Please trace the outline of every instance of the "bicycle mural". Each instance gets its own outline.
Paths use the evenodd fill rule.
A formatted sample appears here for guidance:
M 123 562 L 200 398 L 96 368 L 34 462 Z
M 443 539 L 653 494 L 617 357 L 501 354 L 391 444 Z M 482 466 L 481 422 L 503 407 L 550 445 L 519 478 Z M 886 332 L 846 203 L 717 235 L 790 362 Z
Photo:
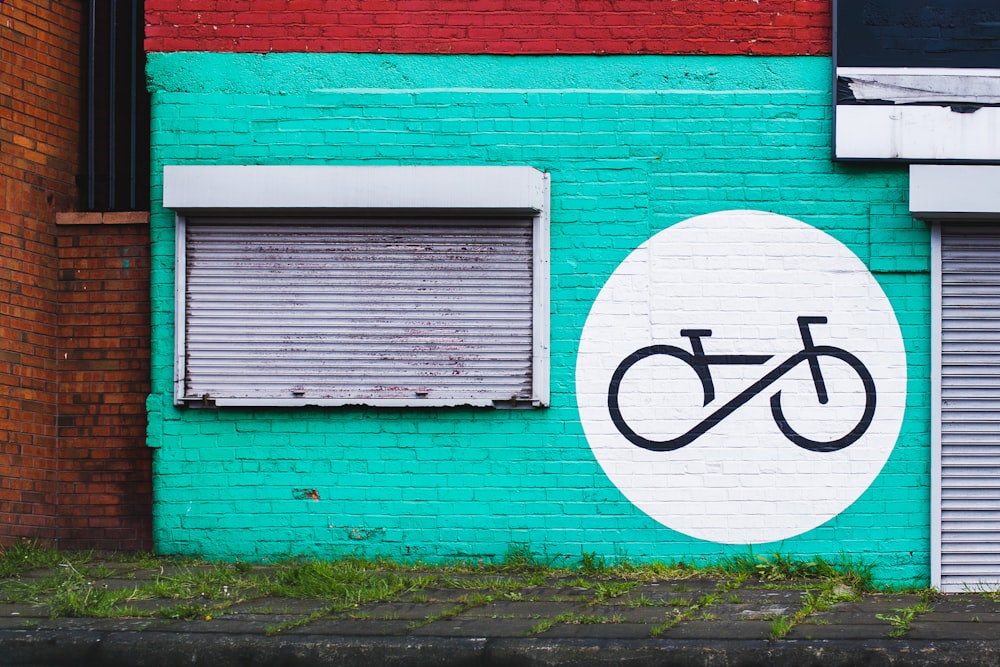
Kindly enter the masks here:
M 766 543 L 796 536 L 837 517 L 874 482 L 893 449 L 901 427 L 906 397 L 906 359 L 902 338 L 892 305 L 867 267 L 848 247 L 819 229 L 788 217 L 758 211 L 725 211 L 692 218 L 665 229 L 632 252 L 612 274 L 595 301 L 583 330 L 577 358 L 577 397 L 582 425 L 592 450 L 606 475 L 633 504 L 660 523 L 692 537 L 730 544 Z
M 671 439 L 656 441 L 641 436 L 629 426 L 622 414 L 619 393 L 625 374 L 639 362 L 653 355 L 667 355 L 680 359 L 696 373 L 701 382 L 706 406 L 715 399 L 715 391 L 710 367 L 714 365 L 760 365 L 772 359 L 766 355 L 706 355 L 700 338 L 712 335 L 711 330 L 681 330 L 679 335 L 691 339 L 692 353 L 677 347 L 664 345 L 652 345 L 637 350 L 624 359 L 615 370 L 608 391 L 608 404 L 611 417 L 619 431 L 633 444 L 652 451 L 671 451 L 689 444 L 803 362 L 808 363 L 818 402 L 825 405 L 829 399 L 819 360 L 824 356 L 843 361 L 853 368 L 861 380 L 865 390 L 865 405 L 861 418 L 847 434 L 828 440 L 819 441 L 802 436 L 790 426 L 781 408 L 781 390 L 774 393 L 770 399 L 772 414 L 783 435 L 795 444 L 810 451 L 823 452 L 837 451 L 855 442 L 865 433 L 873 418 L 876 399 L 874 382 L 870 373 L 856 356 L 838 347 L 814 345 L 809 328 L 810 324 L 826 324 L 827 317 L 798 317 L 798 324 L 804 348 L 791 356 L 687 432 Z

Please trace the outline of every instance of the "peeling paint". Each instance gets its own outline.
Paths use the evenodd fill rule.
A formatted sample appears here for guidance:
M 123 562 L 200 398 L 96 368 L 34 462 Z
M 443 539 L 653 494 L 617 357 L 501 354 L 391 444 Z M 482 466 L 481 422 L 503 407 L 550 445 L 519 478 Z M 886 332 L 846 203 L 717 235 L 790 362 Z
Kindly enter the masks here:
M 854 101 L 863 102 L 881 101 L 897 104 L 955 103 L 979 105 L 1000 105 L 1000 70 L 968 70 L 964 72 L 949 71 L 931 72 L 918 70 L 913 71 L 843 68 L 838 71 L 838 78 L 850 90 Z M 843 86 L 837 86 L 842 93 Z

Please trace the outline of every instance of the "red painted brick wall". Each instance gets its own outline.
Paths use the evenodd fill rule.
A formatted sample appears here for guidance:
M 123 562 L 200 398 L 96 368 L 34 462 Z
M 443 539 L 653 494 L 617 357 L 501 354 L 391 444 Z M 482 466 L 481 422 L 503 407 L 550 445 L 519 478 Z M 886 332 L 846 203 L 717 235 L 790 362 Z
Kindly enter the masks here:
M 150 547 L 150 455 L 144 443 L 144 404 L 148 383 L 148 258 L 145 226 L 56 226 L 57 212 L 73 210 L 76 197 L 80 99 L 80 3 L 21 0 L 0 3 L 0 432 L 0 545 L 22 538 L 37 539 L 64 547 L 123 549 Z
M 252 0 L 146 0 L 146 51 L 187 51 L 254 52 L 282 51 L 495 54 L 717 54 L 802 55 L 831 53 L 831 0 L 471 0 L 461 3 L 438 0 Z

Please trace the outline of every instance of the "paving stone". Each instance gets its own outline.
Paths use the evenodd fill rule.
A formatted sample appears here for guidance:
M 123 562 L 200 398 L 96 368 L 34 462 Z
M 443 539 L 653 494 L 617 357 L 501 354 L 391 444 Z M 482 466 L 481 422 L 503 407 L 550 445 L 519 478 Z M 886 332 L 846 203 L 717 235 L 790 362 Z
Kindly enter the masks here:
M 14 617 L 0 617 L 0 630 L 34 629 L 40 624 L 38 619 Z
M 52 615 L 49 606 L 26 603 L 4 603 L 0 605 L 0 618 L 6 618 L 10 617 L 21 618 L 48 618 Z
M 149 625 L 148 632 L 175 632 L 243 635 L 264 635 L 281 624 L 304 620 L 304 616 L 277 615 L 233 617 L 219 616 L 213 616 L 197 620 L 177 621 L 160 625 Z
M 736 623 L 726 623 L 710 620 L 692 620 L 683 621 L 672 627 L 663 631 L 659 636 L 664 638 L 679 639 L 745 640 L 766 639 L 770 637 L 772 626 L 770 622 L 762 621 L 748 621 Z
M 288 614 L 309 615 L 318 611 L 327 609 L 331 606 L 331 602 L 327 600 L 311 599 L 298 599 L 279 597 L 264 597 L 233 604 L 226 609 L 226 614 L 239 614 L 243 613 L 260 614 L 277 614 L 281 615 Z
M 405 602 L 386 602 L 360 606 L 353 612 L 357 615 L 365 614 L 375 619 L 421 620 L 444 613 L 452 611 L 461 606 L 450 602 L 409 603 Z
M 1000 628 L 1000 613 L 994 612 L 983 612 L 973 609 L 963 608 L 956 609 L 938 609 L 918 615 L 914 620 L 923 623 L 933 623 L 937 622 L 950 623 L 964 622 L 975 623 L 995 624 Z
M 6 628 L 10 627 L 34 630 L 80 631 L 97 633 L 142 631 L 155 624 L 154 620 L 142 618 L 59 618 L 55 619 L 26 619 L 30 622 L 25 626 L 23 619 L 12 626 L 4 625 L 0 627 Z
M 403 602 L 411 602 L 422 603 L 423 601 L 436 602 L 456 602 L 460 600 L 469 598 L 471 594 L 476 592 L 462 589 L 448 589 L 432 588 L 413 591 L 400 596 L 399 600 Z
M 462 617 L 488 617 L 539 618 L 554 617 L 564 613 L 588 613 L 589 607 L 583 604 L 545 601 L 500 601 L 469 608 L 461 613 Z
M 591 601 L 596 599 L 592 589 L 580 587 L 573 588 L 565 587 L 538 586 L 523 589 L 519 591 L 523 600 L 530 601 L 549 601 L 578 602 Z
M 921 603 L 921 595 L 872 595 L 858 601 L 846 601 L 835 604 L 832 609 L 841 612 L 856 612 L 891 613 L 896 610 L 915 606 Z
M 366 637 L 399 636 L 408 634 L 412 621 L 404 620 L 388 620 L 337 618 L 322 618 L 309 623 L 282 631 L 279 635 L 311 635 L 353 637 Z
M 854 612 L 836 611 L 831 611 L 815 612 L 809 615 L 808 619 L 814 623 L 857 625 L 869 624 L 879 626 L 890 626 L 890 621 L 877 618 L 877 614 L 884 613 L 880 611 L 864 611 Z
M 662 623 L 674 616 L 681 610 L 679 608 L 662 606 L 626 607 L 606 605 L 598 605 L 586 609 L 585 613 L 589 615 L 602 616 L 613 618 L 620 617 L 622 622 L 640 624 L 644 623 L 655 624 Z
M 645 582 L 627 592 L 628 599 L 635 599 L 641 596 L 657 602 L 665 602 L 673 600 L 681 600 L 691 603 L 707 595 L 719 594 L 719 582 L 710 580 L 693 579 L 676 582 Z
M 544 632 L 533 636 L 550 639 L 650 639 L 653 626 L 645 623 L 637 623 L 624 622 L 618 623 L 583 624 L 573 623 L 558 624 Z
M 730 620 L 735 621 L 755 621 L 770 620 L 779 616 L 795 614 L 796 608 L 790 606 L 778 605 L 773 606 L 751 607 L 736 608 L 739 610 L 727 614 L 718 612 L 716 608 L 711 608 L 710 612 L 720 617 L 719 620 L 724 621 Z
M 529 636 L 538 623 L 537 619 L 522 618 L 516 619 L 499 619 L 471 617 L 467 618 L 455 618 L 438 621 L 412 629 L 408 634 L 412 636 L 471 637 L 495 638 L 518 637 L 525 637 Z
M 853 624 L 847 623 L 825 624 L 804 623 L 795 626 L 785 635 L 784 639 L 827 640 L 854 640 L 887 639 L 892 628 L 887 624 L 873 624 L 859 623 Z
M 1000 628 L 995 624 L 976 622 L 925 622 L 921 619 L 912 621 L 904 637 L 908 640 L 984 640 L 993 641 L 1000 640 Z

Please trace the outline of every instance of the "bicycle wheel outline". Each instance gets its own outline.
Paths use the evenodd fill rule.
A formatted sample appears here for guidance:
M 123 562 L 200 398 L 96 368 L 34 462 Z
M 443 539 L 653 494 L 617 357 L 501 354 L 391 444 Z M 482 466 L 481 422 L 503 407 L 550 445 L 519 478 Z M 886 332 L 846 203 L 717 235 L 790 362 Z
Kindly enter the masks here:
M 845 436 L 829 441 L 816 441 L 797 434 L 785 418 L 780 405 L 781 389 L 771 396 L 770 401 L 772 416 L 783 435 L 794 444 L 808 451 L 823 453 L 838 451 L 856 442 L 867 430 L 873 420 L 876 404 L 875 384 L 870 372 L 856 356 L 840 348 L 832 346 L 813 346 L 795 353 L 687 432 L 671 439 L 659 441 L 641 436 L 629 426 L 622 415 L 618 396 L 621 383 L 626 373 L 639 361 L 658 354 L 674 357 L 689 365 L 701 379 L 705 406 L 713 394 L 713 383 L 707 363 L 698 363 L 699 357 L 681 348 L 668 345 L 653 345 L 638 349 L 622 360 L 614 372 L 608 390 L 608 409 L 614 425 L 629 442 L 643 449 L 658 452 L 674 451 L 691 443 L 734 412 L 801 363 L 823 356 L 829 356 L 845 362 L 857 373 L 865 389 L 865 410 L 860 420 Z
M 852 444 L 862 437 L 873 421 L 877 402 L 877 395 L 874 380 L 871 374 L 858 357 L 843 349 L 833 346 L 820 345 L 796 353 L 789 361 L 795 360 L 789 366 L 789 370 L 803 361 L 824 356 L 835 358 L 847 363 L 858 375 L 865 389 L 865 409 L 858 423 L 845 435 L 830 441 L 820 441 L 807 438 L 794 431 L 784 415 L 780 404 L 781 390 L 774 393 L 770 399 L 772 416 L 784 436 L 794 444 L 809 451 L 820 453 L 826 453 L 838 451 Z
M 628 441 L 639 447 L 650 451 L 663 452 L 674 451 L 689 444 L 702 435 L 707 428 L 701 430 L 697 427 L 675 438 L 661 441 L 651 440 L 640 435 L 629 426 L 622 415 L 618 396 L 621 383 L 626 373 L 638 362 L 655 355 L 664 355 L 676 358 L 690 366 L 695 372 L 702 384 L 703 396 L 703 405 L 707 404 L 711 392 L 712 380 L 706 365 L 695 363 L 695 355 L 681 348 L 670 345 L 652 345 L 637 349 L 622 360 L 614 372 L 608 390 L 608 407 L 613 424 Z

